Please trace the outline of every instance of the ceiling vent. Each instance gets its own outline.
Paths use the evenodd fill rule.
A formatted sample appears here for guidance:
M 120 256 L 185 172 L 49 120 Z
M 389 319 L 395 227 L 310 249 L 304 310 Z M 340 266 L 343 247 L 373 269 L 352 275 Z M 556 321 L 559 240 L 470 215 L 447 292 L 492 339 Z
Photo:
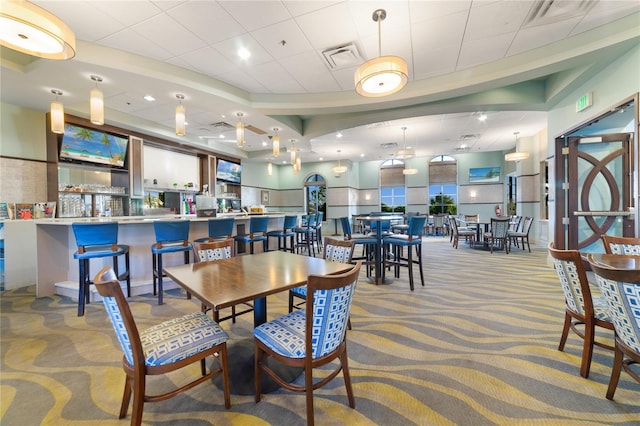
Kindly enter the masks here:
M 459 140 L 464 141 L 468 141 L 475 140 L 479 138 L 479 134 L 464 134 L 459 137 Z
M 228 123 L 224 122 L 215 122 L 217 123 L 212 123 L 208 126 L 210 126 L 215 130 L 223 132 L 227 130 L 230 130 L 235 128 L 234 126 Z
M 470 148 L 469 146 L 458 146 L 460 147 L 455 147 L 454 150 L 456 152 L 467 152 L 471 149 Z
M 358 50 L 355 44 L 351 43 L 350 44 L 339 46 L 322 51 L 322 55 L 330 69 L 331 70 L 336 70 L 358 66 L 364 62 L 364 60 L 360 55 Z
M 383 149 L 394 149 L 398 147 L 398 144 L 395 142 L 391 142 L 387 143 L 381 143 L 380 146 Z
M 582 17 L 593 8 L 599 0 L 537 0 L 534 3 L 524 23 L 523 27 L 531 27 L 548 24 L 576 17 Z
M 260 135 L 266 134 L 267 132 L 254 126 L 250 125 L 245 125 L 245 129 L 257 134 Z

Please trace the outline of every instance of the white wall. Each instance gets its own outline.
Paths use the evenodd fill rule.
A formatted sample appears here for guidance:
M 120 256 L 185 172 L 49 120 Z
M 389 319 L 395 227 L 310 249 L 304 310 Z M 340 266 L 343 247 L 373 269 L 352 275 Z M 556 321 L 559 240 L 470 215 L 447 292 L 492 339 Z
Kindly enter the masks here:
M 157 179 L 157 187 L 162 188 L 172 188 L 174 183 L 178 184 L 177 188 L 180 190 L 184 189 L 184 184 L 189 183 L 193 183 L 195 189 L 200 189 L 199 172 L 199 163 L 196 155 L 189 155 L 145 145 L 144 148 L 144 171 L 145 187 L 151 186 L 154 179 Z

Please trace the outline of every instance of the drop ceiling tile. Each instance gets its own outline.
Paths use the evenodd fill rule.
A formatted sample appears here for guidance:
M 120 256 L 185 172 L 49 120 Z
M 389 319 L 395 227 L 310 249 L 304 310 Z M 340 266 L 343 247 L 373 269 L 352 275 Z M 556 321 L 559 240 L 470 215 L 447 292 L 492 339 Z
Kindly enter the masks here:
M 248 67 L 272 61 L 273 57 L 249 34 L 243 34 L 243 35 L 228 39 L 213 45 L 213 47 L 223 55 L 231 62 L 241 67 Z M 238 50 L 241 48 L 245 48 L 249 50 L 252 55 L 247 59 L 241 59 L 238 55 Z
M 474 3 L 470 13 L 469 20 L 465 33 L 465 41 L 470 40 L 484 39 L 493 36 L 515 32 L 521 27 L 533 3 L 532 1 L 499 1 L 495 2 L 490 2 Z
M 230 72 L 233 70 L 237 69 L 237 65 L 230 61 L 215 49 L 210 47 L 204 47 L 204 48 L 182 55 L 179 58 L 187 63 L 196 70 L 197 70 L 207 75 L 214 76 Z
M 168 51 L 153 41 L 131 29 L 125 29 L 102 39 L 99 43 L 100 44 L 117 49 L 160 60 L 165 60 L 171 57 L 172 53 Z
M 246 30 L 250 32 L 292 18 L 288 11 L 281 2 L 271 1 L 219 1 L 218 3 Z
M 184 2 L 169 11 L 170 16 L 186 28 L 210 45 L 220 42 L 229 38 L 245 34 L 246 30 L 240 26 L 238 22 L 223 8 L 218 3 L 209 1 Z
M 461 13 L 467 17 L 472 4 L 472 0 L 444 1 L 409 0 L 410 19 L 412 24 L 420 23 L 426 21 L 437 21 L 450 15 Z
M 464 36 L 464 30 L 467 18 L 467 12 L 459 12 L 436 19 L 428 19 L 412 24 L 412 32 L 411 37 L 414 47 L 414 52 L 418 52 L 425 49 L 437 49 L 448 46 L 457 52 Z
M 579 22 L 581 18 L 577 17 L 572 19 L 556 22 L 551 24 L 525 28 L 519 31 L 516 35 L 507 53 L 508 56 L 513 55 L 550 44 L 565 38 Z
M 179 56 L 185 53 L 201 48 L 205 46 L 205 42 L 167 15 L 162 14 L 130 27 L 139 34 L 143 34 L 148 38 L 152 40 L 174 56 Z
M 505 55 L 515 35 L 515 32 L 513 33 L 499 35 L 482 39 L 473 39 L 469 41 L 465 41 L 462 45 L 459 59 L 456 68 L 458 70 L 469 68 L 473 66 L 487 63 L 502 59 Z
M 357 39 L 358 35 L 355 29 L 354 23 L 349 13 L 346 3 L 338 3 L 338 4 L 297 17 L 296 21 L 309 40 L 314 49 L 320 50 L 348 43 Z
M 313 48 L 297 24 L 293 19 L 290 19 L 252 32 L 252 35 L 272 57 L 276 59 L 299 54 L 306 51 L 313 50 Z M 285 42 L 284 46 L 282 43 L 283 39 Z

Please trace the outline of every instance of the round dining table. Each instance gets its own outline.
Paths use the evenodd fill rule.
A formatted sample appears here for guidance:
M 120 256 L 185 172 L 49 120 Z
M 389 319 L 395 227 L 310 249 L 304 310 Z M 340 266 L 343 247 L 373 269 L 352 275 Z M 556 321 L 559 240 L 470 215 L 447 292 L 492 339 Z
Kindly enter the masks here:
M 640 256 L 636 255 L 605 254 L 599 253 L 590 253 L 590 259 L 592 259 L 594 263 L 602 265 L 606 267 L 631 271 L 638 271 L 640 274 Z
M 382 272 L 383 265 L 382 252 L 382 241 L 383 237 L 382 230 L 382 222 L 400 221 L 404 221 L 404 216 L 398 215 L 372 215 L 370 216 L 359 216 L 356 218 L 360 221 L 377 222 L 375 235 L 377 243 L 376 244 L 376 249 L 374 254 L 375 260 L 375 276 L 369 277 L 368 280 L 373 283 L 378 284 L 388 284 L 393 282 L 393 278 L 389 276 L 386 276 L 383 281 Z

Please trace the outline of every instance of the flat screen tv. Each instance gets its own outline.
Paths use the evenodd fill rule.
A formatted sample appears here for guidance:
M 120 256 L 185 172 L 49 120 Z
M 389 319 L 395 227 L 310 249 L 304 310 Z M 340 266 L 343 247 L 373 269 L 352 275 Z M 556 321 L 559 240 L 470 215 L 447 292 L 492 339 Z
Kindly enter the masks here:
M 119 168 L 124 168 L 128 144 L 128 137 L 117 135 L 83 127 L 69 124 L 65 124 L 65 129 L 62 137 L 60 149 L 59 158 L 62 161 L 99 164 Z
M 227 182 L 241 184 L 241 176 L 242 166 L 239 164 L 230 162 L 222 159 L 218 159 L 217 164 L 216 179 Z

